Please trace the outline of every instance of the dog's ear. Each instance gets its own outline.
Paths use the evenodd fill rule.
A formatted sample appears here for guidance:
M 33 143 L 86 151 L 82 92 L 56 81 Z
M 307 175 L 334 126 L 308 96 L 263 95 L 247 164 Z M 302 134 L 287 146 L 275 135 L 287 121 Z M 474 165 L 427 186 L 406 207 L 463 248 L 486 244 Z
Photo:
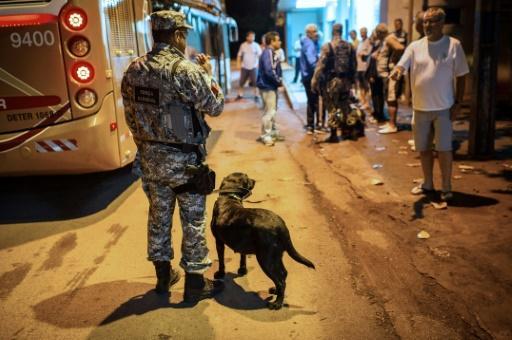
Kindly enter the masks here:
M 233 184 L 229 177 L 229 176 L 224 178 L 219 189 L 222 190 L 233 186 Z
M 244 174 L 238 173 L 231 173 L 230 175 L 226 176 L 223 180 L 219 189 L 221 190 L 230 188 L 231 189 L 236 188 L 241 184 L 239 184 L 241 177 Z

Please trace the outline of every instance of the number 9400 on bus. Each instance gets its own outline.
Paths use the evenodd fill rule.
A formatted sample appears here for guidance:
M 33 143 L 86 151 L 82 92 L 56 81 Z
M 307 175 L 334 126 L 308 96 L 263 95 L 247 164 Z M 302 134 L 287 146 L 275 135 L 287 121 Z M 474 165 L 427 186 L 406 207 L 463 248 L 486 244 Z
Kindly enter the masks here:
M 152 45 L 149 15 L 152 11 L 170 7 L 182 9 L 194 29 L 189 36 L 189 49 L 211 55 L 214 72 L 224 90 L 228 91 L 230 82 L 228 41 L 238 39 L 236 24 L 233 19 L 225 16 L 219 2 L 210 0 L 197 1 L 101 0 L 50 0 L 34 1 L 9 0 L 0 2 L 0 45 L 2 49 L 0 56 L 0 175 L 55 174 L 94 172 L 121 168 L 134 160 L 136 147 L 125 121 L 120 86 L 124 70 L 133 59 L 148 52 Z

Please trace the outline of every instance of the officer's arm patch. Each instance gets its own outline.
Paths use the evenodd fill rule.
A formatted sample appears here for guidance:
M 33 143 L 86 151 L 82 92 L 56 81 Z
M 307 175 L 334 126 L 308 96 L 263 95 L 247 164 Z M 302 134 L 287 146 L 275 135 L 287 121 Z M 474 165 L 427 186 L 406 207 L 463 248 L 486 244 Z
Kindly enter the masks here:
M 140 87 L 136 86 L 135 89 L 135 101 L 139 103 L 157 105 L 159 105 L 159 89 L 152 88 L 146 87 Z

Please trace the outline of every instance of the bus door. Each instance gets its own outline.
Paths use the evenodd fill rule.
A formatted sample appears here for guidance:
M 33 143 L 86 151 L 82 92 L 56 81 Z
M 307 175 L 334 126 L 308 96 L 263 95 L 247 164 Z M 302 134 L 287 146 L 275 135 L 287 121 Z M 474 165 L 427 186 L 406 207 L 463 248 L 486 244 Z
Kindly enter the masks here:
M 0 45 L 2 50 L 0 54 L 0 134 L 17 134 L 11 143 L 7 141 L 0 143 L 0 153 L 8 151 L 21 145 L 20 138 L 27 140 L 34 137 L 44 127 L 72 119 L 68 94 L 66 72 L 60 40 L 58 8 L 46 6 L 43 11 L 36 13 L 25 13 L 9 9 L 0 3 Z M 22 132 L 32 130 L 34 132 Z
M 133 59 L 137 58 L 137 46 L 135 26 L 134 6 L 142 6 L 145 1 L 137 0 L 120 0 L 118 1 L 108 1 L 104 2 L 106 26 L 108 33 L 108 46 L 110 57 L 113 84 L 114 88 L 116 115 L 119 141 L 119 146 L 120 157 L 123 165 L 132 159 L 136 148 L 125 120 L 123 103 L 121 93 L 121 83 L 124 72 Z

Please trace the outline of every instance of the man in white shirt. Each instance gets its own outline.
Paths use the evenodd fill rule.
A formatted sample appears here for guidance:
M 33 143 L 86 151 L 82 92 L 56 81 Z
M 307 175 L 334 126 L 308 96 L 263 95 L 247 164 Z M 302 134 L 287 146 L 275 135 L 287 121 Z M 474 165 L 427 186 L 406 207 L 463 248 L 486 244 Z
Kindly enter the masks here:
M 240 70 L 240 79 L 237 99 L 241 99 L 243 96 L 243 89 L 247 81 L 249 81 L 249 86 L 253 87 L 254 99 L 258 100 L 258 90 L 256 86 L 257 73 L 258 61 L 261 54 L 261 48 L 255 41 L 255 34 L 252 30 L 246 33 L 246 41 L 241 44 L 237 56 L 237 66 Z
M 464 77 L 469 71 L 464 52 L 459 40 L 442 34 L 445 17 L 443 9 L 433 7 L 426 11 L 423 20 L 425 37 L 410 44 L 405 51 L 397 66 L 389 77 L 397 79 L 410 68 L 413 105 L 413 133 L 416 149 L 420 152 L 424 181 L 422 185 L 413 188 L 411 193 L 417 195 L 434 191 L 433 178 L 433 168 L 434 160 L 431 142 L 435 141 L 435 148 L 438 153 L 442 178 L 442 187 L 441 198 L 446 201 L 452 199 L 451 184 L 452 163 L 453 159 L 452 150 L 452 122 L 458 115 L 465 88 L 465 81 Z
M 372 49 L 372 45 L 368 36 L 366 27 L 362 27 L 360 30 L 361 40 L 358 45 L 356 53 L 357 67 L 357 75 L 356 79 L 359 92 L 359 97 L 362 105 L 361 108 L 364 109 L 369 109 L 368 100 L 369 84 L 366 76 L 366 72 L 368 68 L 368 63 Z

